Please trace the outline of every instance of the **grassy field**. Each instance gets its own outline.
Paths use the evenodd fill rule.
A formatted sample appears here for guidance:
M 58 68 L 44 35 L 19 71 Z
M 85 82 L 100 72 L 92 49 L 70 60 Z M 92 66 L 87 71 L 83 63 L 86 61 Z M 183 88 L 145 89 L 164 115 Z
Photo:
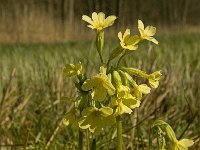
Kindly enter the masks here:
M 97 69 L 94 64 L 100 64 L 98 54 L 94 55 L 94 41 L 79 41 L 75 42 L 51 44 L 17 45 L 19 44 L 9 45 L 0 45 L 0 149 L 48 149 L 52 150 L 71 149 L 76 149 L 77 145 L 77 132 L 63 126 L 62 119 L 65 113 L 70 109 L 71 105 L 69 101 L 62 100 L 62 97 L 67 96 L 76 97 L 76 92 L 72 80 L 63 77 L 62 70 L 67 63 L 76 63 L 80 60 L 87 69 L 83 71 L 90 74 L 95 74 Z M 128 61 L 121 62 L 128 66 L 137 67 L 147 72 L 151 72 L 157 70 L 162 70 L 163 76 L 159 88 L 154 91 L 143 99 L 142 106 L 134 112 L 135 126 L 131 125 L 128 118 L 124 120 L 124 145 L 127 146 L 130 140 L 130 130 L 135 133 L 135 142 L 134 140 L 135 149 L 146 149 L 148 142 L 148 132 L 151 124 L 155 119 L 160 118 L 169 123 L 175 131 L 178 138 L 190 138 L 194 139 L 195 143 L 191 149 L 197 150 L 200 149 L 200 63 L 200 34 L 189 34 L 185 35 L 167 35 L 158 37 L 160 44 L 156 46 L 149 43 L 142 45 L 140 49 L 129 55 Z M 115 130 L 115 126 L 105 130 L 103 134 L 97 136 L 97 149 L 115 149 L 115 138 L 111 139 Z M 105 47 L 106 54 L 118 45 L 118 40 L 109 40 Z

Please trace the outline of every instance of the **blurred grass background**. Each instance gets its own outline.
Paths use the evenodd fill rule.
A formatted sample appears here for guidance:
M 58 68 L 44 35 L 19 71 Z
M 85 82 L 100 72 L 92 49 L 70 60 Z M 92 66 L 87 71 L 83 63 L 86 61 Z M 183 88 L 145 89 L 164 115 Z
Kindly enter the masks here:
M 80 60 L 86 68 L 83 72 L 92 74 L 96 72 L 100 63 L 94 45 L 94 41 L 82 41 L 51 44 L 16 44 L 12 45 L 8 44 L 1 44 L 0 47 L 0 134 L 0 146 L 1 150 L 8 149 L 35 149 L 45 149 L 45 146 L 52 150 L 69 149 L 76 149 L 77 133 L 71 129 L 63 126 L 61 121 L 65 113 L 69 110 L 71 105 L 69 101 L 63 101 L 61 97 L 66 96 L 76 97 L 76 92 L 73 84 L 73 80 L 63 77 L 62 70 L 66 63 L 75 63 Z M 157 118 L 161 118 L 168 122 L 173 128 L 177 134 L 177 137 L 187 137 L 195 140 L 195 145 L 190 149 L 198 150 L 200 147 L 200 128 L 199 124 L 200 92 L 199 88 L 200 82 L 200 64 L 199 60 L 200 52 L 200 34 L 183 34 L 181 35 L 167 35 L 158 37 L 160 44 L 156 46 L 149 43 L 143 43 L 139 49 L 131 54 L 126 61 L 122 62 L 127 66 L 137 67 L 147 72 L 151 72 L 157 70 L 162 70 L 163 76 L 159 88 L 153 91 L 152 94 L 148 95 L 143 99 L 142 106 L 137 110 L 134 129 L 130 124 L 128 117 L 124 122 L 124 142 L 127 146 L 130 141 L 130 130 L 135 130 L 135 141 L 134 145 L 138 148 L 144 149 L 147 145 L 148 133 L 151 123 Z M 97 143 L 98 149 L 114 149 L 115 139 L 108 141 L 114 132 L 114 127 L 108 129 L 98 137 Z M 105 51 L 105 55 L 118 45 L 118 39 L 106 40 Z
M 133 116 L 125 118 L 124 123 L 123 135 L 125 148 L 131 144 L 133 133 L 135 137 L 133 141 L 134 149 L 146 149 L 148 141 L 148 134 L 150 126 L 155 119 L 159 118 L 165 120 L 172 126 L 176 133 L 178 138 L 190 138 L 194 139 L 195 143 L 191 149 L 196 150 L 200 149 L 200 77 L 200 28 L 199 24 L 200 4 L 200 0 L 148 0 L 144 1 L 140 0 L 84 0 L 4 0 L 0 0 L 0 150 L 36 149 L 41 150 L 45 149 L 56 150 L 63 150 L 61 149 L 73 150 L 77 148 L 77 132 L 63 126 L 62 119 L 65 113 L 70 110 L 72 106 L 70 101 L 63 100 L 63 97 L 70 97 L 75 98 L 77 95 L 72 79 L 63 78 L 62 70 L 67 63 L 76 63 L 80 60 L 84 66 L 84 72 L 88 74 L 95 74 L 100 65 L 100 62 L 94 46 L 95 32 L 91 31 L 81 19 L 82 14 L 91 16 L 94 11 L 98 12 L 102 11 L 107 15 L 116 15 L 118 18 L 113 27 L 106 29 L 105 57 L 112 49 L 119 45 L 119 41 L 116 37 L 117 33 L 127 28 L 137 30 L 137 20 L 140 19 L 144 21 L 145 26 L 150 24 L 157 27 L 157 33 L 156 37 L 159 42 L 158 46 L 148 43 L 142 43 L 139 49 L 128 56 L 127 60 L 121 63 L 127 66 L 136 67 L 149 73 L 158 70 L 162 70 L 163 76 L 158 89 L 154 90 L 151 94 L 144 97 L 141 107 L 135 111 Z M 105 130 L 102 134 L 97 137 L 97 149 L 107 150 L 108 149 L 115 149 L 116 141 L 113 135 L 115 132 L 115 126 Z M 130 123 L 131 118 L 134 120 L 134 126 Z

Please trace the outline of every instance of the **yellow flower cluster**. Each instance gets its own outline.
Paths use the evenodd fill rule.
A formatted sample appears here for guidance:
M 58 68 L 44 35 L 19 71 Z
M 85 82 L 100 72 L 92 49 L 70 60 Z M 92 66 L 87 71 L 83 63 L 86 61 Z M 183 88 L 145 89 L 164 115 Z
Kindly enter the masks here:
M 156 31 L 155 27 L 150 26 L 144 27 L 143 23 L 139 19 L 138 24 L 138 28 L 141 35 L 131 35 L 130 29 L 126 29 L 124 33 L 120 32 L 118 33 L 118 37 L 120 40 L 119 46 L 110 53 L 109 60 L 105 66 L 102 54 L 104 42 L 104 29 L 112 25 L 117 17 L 115 16 L 109 16 L 106 18 L 103 12 L 98 13 L 94 12 L 91 18 L 83 14 L 82 19 L 88 23 L 89 23 L 88 27 L 97 31 L 96 44 L 97 50 L 101 59 L 102 65 L 99 72 L 94 76 L 90 78 L 86 78 L 83 72 L 81 63 L 77 64 L 68 64 L 64 69 L 64 74 L 69 77 L 77 77 L 76 86 L 80 94 L 78 100 L 76 100 L 75 109 L 67 113 L 64 120 L 64 125 L 71 125 L 74 127 L 78 127 L 81 129 L 89 129 L 90 132 L 96 133 L 100 132 L 105 126 L 110 126 L 116 122 L 116 117 L 121 116 L 125 114 L 131 114 L 135 108 L 140 106 L 141 101 L 144 94 L 150 94 L 151 88 L 158 88 L 159 82 L 161 75 L 160 71 L 148 74 L 138 69 L 115 66 L 109 67 L 110 61 L 123 53 L 125 55 L 127 51 L 130 52 L 138 49 L 139 42 L 145 39 L 153 42 L 159 44 L 153 37 Z M 150 87 L 146 84 L 137 84 L 133 77 L 135 75 L 144 78 L 148 79 Z M 75 113 L 78 109 L 80 113 Z

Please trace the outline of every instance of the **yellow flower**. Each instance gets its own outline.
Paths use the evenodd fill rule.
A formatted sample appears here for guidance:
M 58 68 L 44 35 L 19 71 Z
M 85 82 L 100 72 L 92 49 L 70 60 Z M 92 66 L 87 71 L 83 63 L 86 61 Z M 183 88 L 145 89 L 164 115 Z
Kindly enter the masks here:
M 82 20 L 83 20 L 89 23 L 91 25 L 88 25 L 88 27 L 93 29 L 102 30 L 107 27 L 111 26 L 114 22 L 117 17 L 113 15 L 111 16 L 107 16 L 109 17 L 105 18 L 105 14 L 102 12 L 98 13 L 98 14 L 95 12 L 92 13 L 92 18 L 89 17 L 85 15 L 82 16 Z
M 133 109 L 137 107 L 139 107 L 140 103 L 140 101 L 139 101 L 134 97 L 130 94 L 130 88 L 128 86 L 120 85 L 120 86 L 117 90 L 117 95 L 116 97 L 112 97 L 111 102 L 112 106 L 117 106 L 114 114 L 116 116 L 121 115 L 125 113 L 129 113 L 128 114 L 132 113 L 132 110 L 130 109 Z
M 149 94 L 151 89 L 145 84 L 140 84 L 142 85 L 137 85 L 135 88 L 135 95 L 137 98 L 137 100 L 141 100 L 142 98 L 142 94 Z
M 158 44 L 158 41 L 154 38 L 152 37 L 154 36 L 156 32 L 156 28 L 152 26 L 148 26 L 145 28 L 144 29 L 144 25 L 142 21 L 140 20 L 138 20 L 138 28 L 141 36 L 140 37 L 141 39 L 145 39 L 150 41 L 156 44 Z
M 159 81 L 161 77 L 162 76 L 161 71 L 157 71 L 149 75 L 148 79 L 149 83 L 152 88 L 157 88 L 159 84 Z
M 114 124 L 116 121 L 115 117 L 113 115 L 112 116 L 113 112 L 112 108 L 108 107 L 103 107 L 99 109 L 95 107 L 89 107 L 85 109 L 84 109 L 82 113 L 83 117 L 79 120 L 79 127 L 82 129 L 89 129 L 89 131 L 93 133 L 97 133 L 101 131 L 105 126 L 109 126 Z
M 105 99 L 108 93 L 108 95 L 114 95 L 115 91 L 115 89 L 108 77 L 108 76 L 103 73 L 98 73 L 100 74 L 97 74 L 94 78 L 86 80 L 83 84 L 82 87 L 83 90 L 86 91 L 92 90 L 92 97 L 94 100 L 101 101 L 105 100 Z
M 118 37 L 120 40 L 120 44 L 122 48 L 129 50 L 136 50 L 138 48 L 138 44 L 140 40 L 139 36 L 137 35 L 131 36 L 130 33 L 130 29 L 126 29 L 126 30 L 123 36 L 121 32 L 118 33 Z
M 63 71 L 64 75 L 67 75 L 65 76 L 69 77 L 82 74 L 82 65 L 79 61 L 79 63 L 74 65 L 75 64 L 67 64 Z
M 188 147 L 192 146 L 194 144 L 193 140 L 185 139 L 181 139 L 183 140 L 176 140 L 176 142 L 174 142 L 172 146 L 172 150 L 188 150 Z

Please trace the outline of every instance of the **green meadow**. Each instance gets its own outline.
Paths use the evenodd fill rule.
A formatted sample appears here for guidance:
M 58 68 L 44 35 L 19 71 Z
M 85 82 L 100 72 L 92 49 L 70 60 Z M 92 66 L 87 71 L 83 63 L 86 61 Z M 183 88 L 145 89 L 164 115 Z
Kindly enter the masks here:
M 72 129 L 63 125 L 62 120 L 66 112 L 71 109 L 73 104 L 67 97 L 72 97 L 76 100 L 77 92 L 73 83 L 75 80 L 64 77 L 62 71 L 66 64 L 71 63 L 76 63 L 80 60 L 85 68 L 84 72 L 93 75 L 100 65 L 98 54 L 94 54 L 95 50 L 95 41 L 76 41 L 76 42 L 45 44 L 0 44 L 0 148 L 15 149 L 42 149 L 59 150 L 63 149 L 72 150 L 77 148 L 78 131 Z M 163 75 L 158 88 L 153 91 L 152 94 L 146 95 L 142 101 L 142 105 L 133 114 L 129 119 L 128 115 L 123 122 L 123 140 L 125 148 L 130 144 L 131 138 L 130 133 L 134 133 L 135 137 L 134 142 L 135 149 L 143 150 L 148 148 L 148 132 L 154 120 L 161 119 L 170 124 L 174 130 L 178 139 L 183 138 L 189 138 L 194 139 L 195 143 L 190 149 L 198 150 L 200 147 L 200 61 L 200 34 L 181 34 L 177 35 L 161 35 L 157 37 L 159 44 L 158 46 L 147 42 L 141 45 L 141 48 L 128 55 L 126 61 L 121 62 L 126 66 L 131 66 L 145 71 L 150 73 L 156 70 L 162 70 Z M 105 128 L 104 132 L 96 136 L 97 142 L 97 148 L 102 150 L 115 149 L 116 141 L 116 126 Z M 104 55 L 107 56 L 119 43 L 118 39 L 106 40 L 105 51 Z M 131 125 L 130 120 L 134 120 L 134 125 Z

